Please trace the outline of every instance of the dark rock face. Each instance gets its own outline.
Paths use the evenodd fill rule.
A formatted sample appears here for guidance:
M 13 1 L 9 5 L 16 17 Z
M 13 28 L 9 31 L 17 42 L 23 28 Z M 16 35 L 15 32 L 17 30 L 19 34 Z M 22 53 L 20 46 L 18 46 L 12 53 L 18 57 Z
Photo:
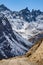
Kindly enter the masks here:
M 41 39 L 43 39 L 43 33 L 40 33 L 36 35 L 32 38 L 28 40 L 31 41 L 33 43 L 35 43 Z
M 41 10 L 36 10 L 32 9 L 31 13 L 30 11 L 27 6 L 26 8 L 21 10 L 22 11 L 16 12 L 18 11 L 13 11 L 13 12 L 4 5 L 2 5 L 4 4 L 0 5 L 0 13 L 2 11 L 6 11 L 6 10 L 10 12 L 10 14 L 14 17 L 12 18 L 16 18 L 18 15 L 20 19 L 22 16 L 24 20 L 29 22 L 36 21 L 36 17 L 41 14 L 43 15 L 43 12 L 39 11 Z M 9 14 L 9 13 L 8 12 L 8 14 Z M 14 14 L 15 14 L 15 15 L 14 16 Z
M 6 19 L 8 18 L 3 18 L 3 21 L 2 20 L 0 17 L 0 58 L 5 58 L 13 56 L 12 55 L 10 51 L 11 51 L 11 48 L 9 42 L 4 35 L 4 33 L 8 36 L 10 35 L 8 34 L 13 34 L 12 31 L 11 26 L 8 20 Z M 5 20 L 5 25 L 2 24 L 4 23 L 1 23 Z
M 0 6 L 0 12 L 3 11 L 7 10 L 10 11 L 10 9 L 9 9 L 3 4 L 1 5 Z
M 40 10 L 37 11 L 35 11 L 34 10 L 32 12 L 29 11 L 28 8 L 26 8 L 18 12 L 13 12 L 3 5 L 0 5 L 0 59 L 3 59 L 3 58 L 9 58 L 9 57 L 19 56 L 19 55 L 22 55 L 25 54 L 32 47 L 33 43 L 31 43 L 25 39 L 26 39 L 22 38 L 22 36 L 21 36 L 18 33 L 12 30 L 12 26 L 11 26 L 12 23 L 10 23 L 11 21 L 8 20 L 11 19 L 15 18 L 16 20 L 17 16 L 19 16 L 20 19 L 22 16 L 23 20 L 28 21 L 28 22 L 36 21 L 36 18 L 38 15 L 42 14 L 43 12 L 40 12 Z M 24 23 L 22 22 L 22 25 L 24 25 Z M 38 38 L 36 37 L 35 41 Z M 31 17 L 31 16 L 33 16 Z M 20 28 L 21 29 L 21 27 Z M 43 19 L 43 18 L 42 18 Z M 13 22 L 13 21 L 12 21 Z M 39 37 L 39 36 L 38 36 Z M 40 36 L 41 37 L 41 36 Z M 33 41 L 34 42 L 34 41 Z
M 23 19 L 29 22 L 36 21 L 36 17 L 40 15 L 41 13 L 43 16 L 43 12 L 39 11 L 41 10 L 36 10 L 32 9 L 31 13 L 30 10 L 28 10 L 27 6 L 26 8 L 18 12 L 14 12 L 13 11 L 13 15 L 15 13 L 16 16 L 23 17 Z
M 8 19 L 3 16 L 4 17 L 0 17 L 0 59 L 7 58 L 19 55 L 20 55 L 24 54 L 28 51 L 29 47 L 30 49 L 33 44 L 29 42 L 22 38 L 19 34 L 15 32 L 13 34 L 13 31 L 9 22 Z

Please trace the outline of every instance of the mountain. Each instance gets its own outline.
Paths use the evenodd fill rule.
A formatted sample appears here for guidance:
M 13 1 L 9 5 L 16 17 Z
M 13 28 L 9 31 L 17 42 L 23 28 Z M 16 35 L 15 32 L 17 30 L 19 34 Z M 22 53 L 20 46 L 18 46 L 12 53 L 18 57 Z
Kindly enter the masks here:
M 30 42 L 35 43 L 39 40 L 43 38 L 43 33 L 40 33 L 36 35 L 29 39 Z
M 28 51 L 25 55 L 13 58 L 7 59 L 8 60 L 4 59 L 6 60 L 2 59 L 4 60 L 0 60 L 0 65 L 13 65 L 11 64 L 16 65 L 14 64 L 19 65 L 43 65 L 43 39 L 41 39 Z
M 17 13 L 16 17 L 17 18 L 12 20 L 18 22 L 13 24 L 12 22 L 12 27 L 14 31 L 14 24 L 16 24 L 15 29 L 16 27 L 16 31 L 22 35 L 22 37 L 26 38 L 27 40 L 36 35 L 42 32 L 43 32 L 43 12 L 42 12 L 39 10 L 32 10 L 31 12 L 27 9 L 29 8 L 26 8 L 20 11 L 18 12 L 20 13 Z M 13 14 L 13 16 L 14 16 L 14 15 Z
M 11 11 L 11 10 L 7 8 L 3 3 L 1 6 L 0 4 L 0 12 L 3 11 L 7 11 L 5 10 Z
M 12 30 L 11 24 L 10 23 L 6 17 L 2 16 L 1 18 L 0 16 L 0 59 L 12 57 L 22 55 L 26 53 L 31 47 L 33 44 L 25 39 L 16 32 Z M 3 14 L 2 13 L 2 15 L 3 15 Z
M 0 59 L 2 59 L 2 58 L 9 58 L 9 57 L 19 56 L 19 55 L 22 55 L 24 54 L 36 43 L 33 42 L 34 41 L 34 39 L 32 40 L 32 42 L 30 42 L 28 41 L 30 38 L 34 37 L 35 35 L 38 35 L 38 36 L 36 36 L 36 39 L 35 39 L 36 42 L 36 39 L 38 39 L 37 37 L 41 37 L 42 38 L 43 35 L 42 31 L 43 32 L 43 12 L 40 11 L 40 10 L 33 10 L 30 12 L 26 6 L 26 8 L 18 12 L 17 11 L 12 11 L 9 9 L 5 5 L 2 4 L 2 5 L 0 5 Z M 41 36 L 40 33 L 42 33 Z M 34 18 L 35 17 L 35 18 Z M 39 34 L 39 35 L 38 34 Z
M 20 34 L 23 38 L 27 39 L 27 40 L 36 35 L 42 32 L 43 32 L 43 12 L 39 11 L 41 10 L 36 10 L 32 9 L 32 11 L 28 10 L 28 7 L 26 7 L 26 8 L 19 11 L 20 12 L 16 11 L 12 11 L 6 7 L 4 6 L 6 5 L 0 5 L 0 10 L 1 12 L 0 13 L 2 17 L 2 14 L 7 18 L 11 25 L 13 31 L 15 31 Z M 4 13 L 3 11 L 4 9 Z M 3 10 L 2 11 L 2 9 L 3 9 Z
M 31 62 L 31 65 L 33 61 L 33 65 L 43 65 L 43 39 L 41 39 L 34 45 L 36 46 L 33 46 L 27 54 L 26 56 L 29 57 L 29 62 Z

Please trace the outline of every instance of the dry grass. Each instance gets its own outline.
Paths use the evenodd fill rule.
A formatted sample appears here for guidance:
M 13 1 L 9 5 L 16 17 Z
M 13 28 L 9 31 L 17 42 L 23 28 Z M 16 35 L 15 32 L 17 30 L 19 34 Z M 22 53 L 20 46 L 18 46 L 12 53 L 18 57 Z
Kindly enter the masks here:
M 36 43 L 30 50 L 30 51 L 25 54 L 27 55 L 17 57 L 4 60 L 5 59 L 1 60 L 0 61 L 0 65 L 43 65 L 43 40 L 42 42 L 43 39 L 42 39 Z

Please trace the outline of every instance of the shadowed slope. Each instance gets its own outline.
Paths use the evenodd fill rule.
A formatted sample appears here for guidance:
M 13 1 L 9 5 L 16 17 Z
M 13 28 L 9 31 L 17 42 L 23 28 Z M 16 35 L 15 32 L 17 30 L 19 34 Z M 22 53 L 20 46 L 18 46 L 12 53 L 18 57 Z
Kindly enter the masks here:
M 11 64 L 16 65 L 43 65 L 43 41 L 41 39 L 38 43 L 37 41 L 37 44 L 34 45 L 26 55 L 19 57 L 11 58 L 6 60 L 2 60 L 0 61 L 0 65 L 13 65 Z M 29 55 L 30 53 L 31 51 L 31 55 Z

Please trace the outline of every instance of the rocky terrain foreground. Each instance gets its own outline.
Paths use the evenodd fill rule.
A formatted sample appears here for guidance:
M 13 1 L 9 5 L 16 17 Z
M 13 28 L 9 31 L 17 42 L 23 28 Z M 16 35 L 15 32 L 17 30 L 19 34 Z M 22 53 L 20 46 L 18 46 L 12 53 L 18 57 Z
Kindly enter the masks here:
M 36 43 L 30 50 L 31 51 L 27 52 L 24 56 L 15 57 L 13 58 L 0 60 L 0 65 L 43 65 L 43 39 L 42 39 Z

